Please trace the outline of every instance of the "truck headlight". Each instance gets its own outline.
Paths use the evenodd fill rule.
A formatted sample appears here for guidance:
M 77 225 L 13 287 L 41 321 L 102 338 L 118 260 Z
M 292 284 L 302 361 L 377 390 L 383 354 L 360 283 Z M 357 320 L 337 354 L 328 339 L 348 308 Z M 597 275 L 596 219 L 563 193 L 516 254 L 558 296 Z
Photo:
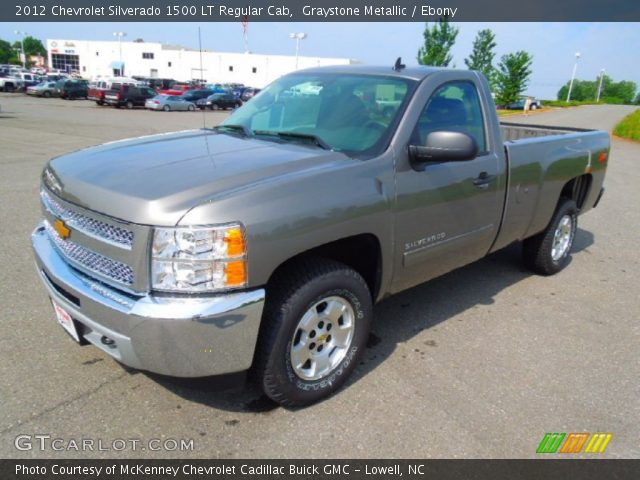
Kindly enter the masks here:
M 152 288 L 158 291 L 190 292 L 195 293 L 218 291 L 246 287 L 247 283 L 246 248 L 244 230 L 241 224 L 232 224 L 222 226 L 196 227 L 156 228 L 153 236 L 151 268 Z

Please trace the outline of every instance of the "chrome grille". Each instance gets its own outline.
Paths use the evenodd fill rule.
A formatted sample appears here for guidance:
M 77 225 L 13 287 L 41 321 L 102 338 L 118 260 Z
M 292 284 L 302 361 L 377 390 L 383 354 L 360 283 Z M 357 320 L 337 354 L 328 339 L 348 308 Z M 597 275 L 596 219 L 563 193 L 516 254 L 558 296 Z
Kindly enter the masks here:
M 41 190 L 41 198 L 44 205 L 53 215 L 62 220 L 71 227 L 87 235 L 89 235 L 99 240 L 107 242 L 123 248 L 132 249 L 134 235 L 132 231 L 125 228 L 116 226 L 84 215 L 66 208 L 44 190 Z
M 45 219 L 44 224 L 49 237 L 60 251 L 68 258 L 90 271 L 107 277 L 117 282 L 131 286 L 134 282 L 134 276 L 133 269 L 125 264 L 111 259 L 90 250 L 71 241 L 62 239 L 48 221 Z

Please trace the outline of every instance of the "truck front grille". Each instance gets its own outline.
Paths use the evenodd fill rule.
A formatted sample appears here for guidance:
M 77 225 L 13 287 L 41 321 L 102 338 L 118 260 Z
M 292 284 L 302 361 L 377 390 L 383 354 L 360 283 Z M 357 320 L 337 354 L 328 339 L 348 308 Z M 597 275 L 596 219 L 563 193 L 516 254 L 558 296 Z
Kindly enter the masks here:
M 89 271 L 102 275 L 122 284 L 131 285 L 134 283 L 134 273 L 132 268 L 125 264 L 101 255 L 71 241 L 61 238 L 56 231 L 46 219 L 44 224 L 49 237 L 62 254 L 70 260 L 72 264 L 75 263 Z
M 63 206 L 43 189 L 41 191 L 41 199 L 45 207 L 57 218 L 59 218 L 71 227 L 97 239 L 130 250 L 133 244 L 134 235 L 132 231 L 125 228 L 109 224 L 99 220 L 91 218 L 80 213 L 71 210 Z

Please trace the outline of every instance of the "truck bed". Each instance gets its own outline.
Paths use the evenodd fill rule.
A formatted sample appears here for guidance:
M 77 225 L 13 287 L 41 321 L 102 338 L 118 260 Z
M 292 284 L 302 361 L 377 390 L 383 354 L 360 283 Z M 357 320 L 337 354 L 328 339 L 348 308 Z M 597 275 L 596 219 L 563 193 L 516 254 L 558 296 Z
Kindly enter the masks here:
M 582 175 L 588 175 L 587 194 L 583 204 L 579 205 L 581 214 L 590 209 L 596 201 L 602 186 L 609 149 L 609 136 L 607 132 L 585 129 L 562 127 L 508 123 L 500 123 L 509 172 L 504 219 L 500 234 L 494 246 L 494 250 L 503 247 L 511 241 L 527 238 L 543 230 L 552 216 L 562 189 L 567 182 Z
M 560 127 L 539 125 L 523 124 L 505 122 L 501 122 L 500 125 L 503 142 L 513 142 L 524 139 L 560 135 L 564 135 L 572 133 L 583 132 L 589 132 L 594 130 L 566 127 Z

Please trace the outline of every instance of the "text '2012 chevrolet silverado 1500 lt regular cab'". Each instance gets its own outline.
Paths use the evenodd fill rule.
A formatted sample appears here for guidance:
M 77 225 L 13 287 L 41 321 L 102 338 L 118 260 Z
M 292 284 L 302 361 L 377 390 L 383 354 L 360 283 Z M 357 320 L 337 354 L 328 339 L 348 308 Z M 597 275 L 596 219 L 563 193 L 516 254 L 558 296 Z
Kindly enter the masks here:
M 53 303 L 58 320 L 79 343 L 91 343 L 127 366 L 173 376 L 198 377 L 251 370 L 266 394 L 284 406 L 305 405 L 328 396 L 344 383 L 366 346 L 374 302 L 479 259 L 514 242 L 523 241 L 524 262 L 537 273 L 554 274 L 567 265 L 579 215 L 594 207 L 600 199 L 609 151 L 608 133 L 547 127 L 499 124 L 486 80 L 476 72 L 426 68 L 345 66 L 303 70 L 281 77 L 216 127 L 114 142 L 52 159 L 43 172 L 41 191 L 44 219 L 32 235 L 38 272 Z

